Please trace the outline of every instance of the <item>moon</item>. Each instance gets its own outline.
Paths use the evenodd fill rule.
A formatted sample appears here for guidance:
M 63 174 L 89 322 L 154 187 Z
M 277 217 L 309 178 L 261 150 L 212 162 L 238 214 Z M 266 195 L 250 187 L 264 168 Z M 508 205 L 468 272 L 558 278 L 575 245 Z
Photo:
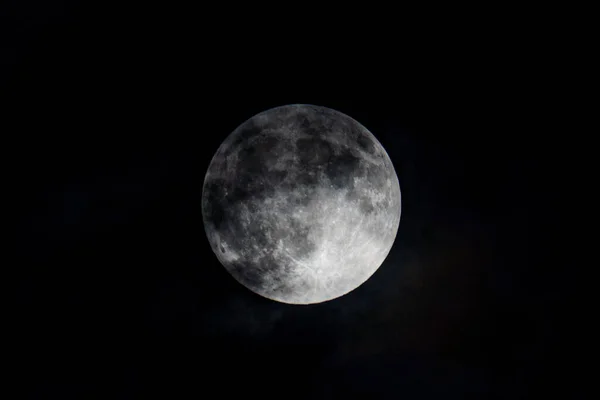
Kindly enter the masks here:
M 212 159 L 205 176 L 202 197 L 202 213 L 205 232 L 215 255 L 228 272 L 242 285 L 263 297 L 287 304 L 309 304 L 325 302 L 347 294 L 367 281 L 385 260 L 396 238 L 401 216 L 401 190 L 394 167 L 386 151 L 372 133 L 351 117 L 332 109 L 315 105 L 296 104 L 277 107 L 257 114 L 241 124 L 223 142 Z

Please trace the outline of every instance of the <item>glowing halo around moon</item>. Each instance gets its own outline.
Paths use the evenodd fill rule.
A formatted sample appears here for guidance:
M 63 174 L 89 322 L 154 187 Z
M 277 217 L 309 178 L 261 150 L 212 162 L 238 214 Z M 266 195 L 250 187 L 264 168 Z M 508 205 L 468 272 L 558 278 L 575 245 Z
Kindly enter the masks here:
M 240 283 L 257 294 L 276 301 L 292 304 L 313 304 L 331 300 L 347 294 L 368 280 L 385 260 L 394 242 L 399 227 L 401 210 L 401 194 L 398 179 L 391 160 L 379 141 L 362 125 L 347 115 L 325 107 L 297 104 L 273 108 L 253 116 L 234 130 L 219 147 L 208 168 L 203 185 L 202 210 L 205 231 L 213 251 L 227 271 Z

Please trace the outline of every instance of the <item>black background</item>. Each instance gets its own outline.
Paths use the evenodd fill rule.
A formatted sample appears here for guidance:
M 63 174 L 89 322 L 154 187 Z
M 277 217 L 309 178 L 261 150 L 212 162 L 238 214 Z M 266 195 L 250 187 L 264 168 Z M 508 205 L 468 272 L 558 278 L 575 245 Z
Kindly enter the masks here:
M 533 398 L 544 390 L 555 391 L 553 345 L 557 342 L 558 276 L 546 258 L 543 232 L 551 211 L 544 201 L 550 188 L 541 161 L 545 150 L 538 126 L 541 71 L 531 62 L 540 46 L 536 39 L 511 38 L 512 28 L 484 13 L 468 26 L 439 12 L 435 20 L 410 24 L 410 16 L 390 10 L 348 10 L 331 12 L 304 4 L 265 10 L 230 4 L 218 9 L 200 5 L 133 3 L 86 5 L 67 2 L 13 1 L 4 6 L 2 73 L 3 118 L 17 225 L 10 292 L 14 303 L 15 361 L 19 393 L 36 398 L 165 398 L 253 396 L 272 398 Z M 318 104 L 342 111 L 365 125 L 387 149 L 398 174 L 403 196 L 402 220 L 394 247 L 379 271 L 364 285 L 340 299 L 319 305 L 291 306 L 268 301 L 243 288 L 220 266 L 204 235 L 200 208 L 202 181 L 212 156 L 226 136 L 247 118 L 268 108 L 290 103 Z

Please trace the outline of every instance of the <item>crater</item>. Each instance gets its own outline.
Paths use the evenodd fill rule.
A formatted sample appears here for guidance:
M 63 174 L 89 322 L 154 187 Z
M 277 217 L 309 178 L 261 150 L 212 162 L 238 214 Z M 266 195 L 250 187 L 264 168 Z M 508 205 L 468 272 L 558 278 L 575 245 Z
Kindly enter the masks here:
M 366 152 L 370 154 L 374 154 L 375 148 L 374 142 L 363 133 L 361 132 L 360 131 L 357 137 L 357 143 L 360 148 Z

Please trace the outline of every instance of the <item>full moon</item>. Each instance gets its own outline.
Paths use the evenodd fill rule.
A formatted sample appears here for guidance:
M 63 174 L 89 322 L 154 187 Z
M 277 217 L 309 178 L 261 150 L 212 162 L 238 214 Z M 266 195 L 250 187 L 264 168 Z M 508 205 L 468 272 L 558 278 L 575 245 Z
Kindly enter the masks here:
M 347 294 L 367 281 L 385 260 L 394 242 L 399 227 L 401 210 L 401 193 L 397 175 L 388 154 L 372 133 L 354 119 L 340 112 L 320 106 L 297 104 L 273 108 L 251 117 L 232 132 L 219 147 L 208 168 L 203 185 L 202 212 L 205 231 L 213 251 L 226 270 L 240 283 L 257 294 L 276 301 L 292 304 L 310 304 L 328 301 Z

